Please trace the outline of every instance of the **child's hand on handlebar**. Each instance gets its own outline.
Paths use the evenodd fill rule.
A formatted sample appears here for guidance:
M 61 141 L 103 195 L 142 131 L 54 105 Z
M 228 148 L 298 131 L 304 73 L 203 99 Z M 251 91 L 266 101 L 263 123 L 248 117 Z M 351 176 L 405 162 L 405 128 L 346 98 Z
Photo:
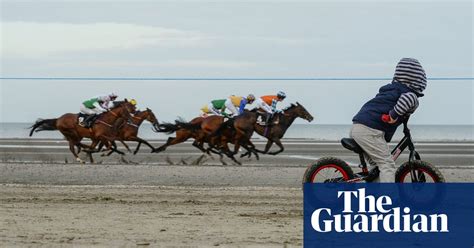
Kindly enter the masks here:
M 394 124 L 397 120 L 398 119 L 394 119 L 388 114 L 383 114 L 381 119 L 382 119 L 383 122 L 390 124 Z

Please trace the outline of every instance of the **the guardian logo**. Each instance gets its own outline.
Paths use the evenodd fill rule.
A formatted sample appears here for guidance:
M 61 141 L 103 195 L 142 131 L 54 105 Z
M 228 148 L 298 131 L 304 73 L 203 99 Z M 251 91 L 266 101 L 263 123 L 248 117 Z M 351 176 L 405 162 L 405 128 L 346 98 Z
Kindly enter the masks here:
M 328 208 L 320 208 L 315 210 L 311 216 L 311 226 L 315 231 L 324 233 L 329 232 L 348 233 L 346 232 L 365 233 L 385 231 L 390 233 L 395 232 L 412 232 L 416 233 L 443 232 L 449 232 L 448 227 L 448 216 L 445 214 L 433 214 L 429 215 L 419 214 L 410 214 L 411 210 L 408 206 L 402 209 L 399 207 L 392 207 L 392 199 L 388 196 L 384 195 L 376 198 L 372 195 L 366 195 L 364 187 L 355 191 L 337 191 L 337 198 L 343 198 L 343 210 L 341 214 L 335 214 Z M 353 207 L 353 200 L 357 199 L 358 207 Z

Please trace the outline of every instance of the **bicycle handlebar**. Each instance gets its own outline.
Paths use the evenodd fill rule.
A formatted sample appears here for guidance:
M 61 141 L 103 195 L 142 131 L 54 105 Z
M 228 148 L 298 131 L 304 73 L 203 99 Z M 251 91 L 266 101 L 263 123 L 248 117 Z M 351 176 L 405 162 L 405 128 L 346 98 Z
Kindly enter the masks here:
M 410 135 L 410 130 L 408 128 L 408 124 L 409 116 L 405 118 L 404 117 L 403 124 L 404 126 L 403 131 L 406 137 Z M 391 118 L 389 114 L 383 114 L 381 118 L 382 122 L 390 124 L 389 121 L 390 123 Z

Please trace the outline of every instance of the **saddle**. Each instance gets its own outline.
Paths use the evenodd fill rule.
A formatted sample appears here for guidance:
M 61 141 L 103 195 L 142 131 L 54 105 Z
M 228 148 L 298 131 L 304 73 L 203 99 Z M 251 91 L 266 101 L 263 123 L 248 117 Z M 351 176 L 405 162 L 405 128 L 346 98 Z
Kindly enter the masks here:
M 89 115 L 81 113 L 78 113 L 78 124 L 83 127 L 86 128 L 91 128 L 97 119 L 100 115 Z
M 269 119 L 267 119 L 268 117 L 268 113 L 260 110 L 257 110 L 257 123 L 262 126 L 270 126 L 275 125 L 279 123 L 279 116 L 275 114 L 271 115 Z
M 347 149 L 359 154 L 362 154 L 363 152 L 362 148 L 358 145 L 354 139 L 350 138 L 344 138 L 340 140 L 342 141 L 341 142 L 342 146 L 346 148 Z

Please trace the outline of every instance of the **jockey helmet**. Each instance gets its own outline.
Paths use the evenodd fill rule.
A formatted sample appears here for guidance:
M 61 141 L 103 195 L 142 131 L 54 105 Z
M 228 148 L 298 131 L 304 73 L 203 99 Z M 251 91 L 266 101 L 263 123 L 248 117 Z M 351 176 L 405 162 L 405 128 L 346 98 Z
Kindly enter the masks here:
M 111 100 L 112 98 L 112 100 L 117 98 L 117 95 L 115 93 L 111 93 L 108 95 Z
M 250 103 L 251 103 L 255 100 L 255 96 L 253 94 L 249 94 L 247 97 L 247 101 Z
M 281 99 L 285 99 L 286 98 L 286 94 L 282 91 L 280 91 L 277 93 L 277 97 Z

